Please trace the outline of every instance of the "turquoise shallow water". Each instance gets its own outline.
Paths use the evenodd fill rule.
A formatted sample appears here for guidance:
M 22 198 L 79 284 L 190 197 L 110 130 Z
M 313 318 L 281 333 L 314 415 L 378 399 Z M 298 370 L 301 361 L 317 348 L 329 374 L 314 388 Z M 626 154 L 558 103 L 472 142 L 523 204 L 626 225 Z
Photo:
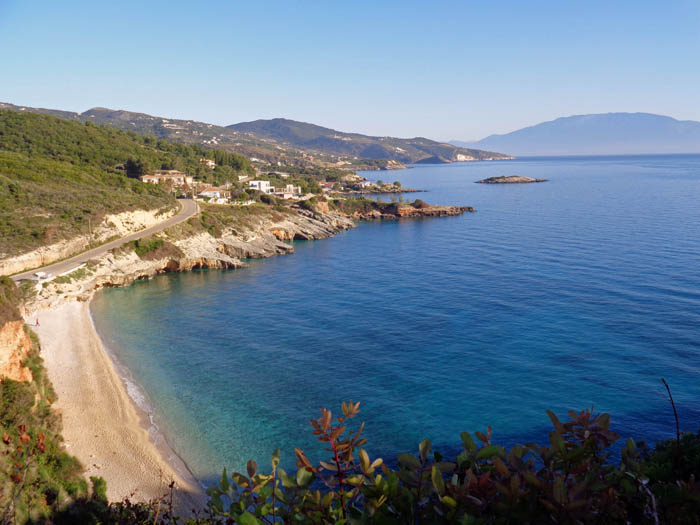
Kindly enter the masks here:
M 294 447 L 317 449 L 307 423 L 323 405 L 335 409 L 345 399 L 361 400 L 371 455 L 392 455 L 392 451 L 413 450 L 421 439 L 429 437 L 443 450 L 459 443 L 459 432 L 493 426 L 495 438 L 508 442 L 546 438 L 548 407 L 563 415 L 566 410 L 589 407 L 613 413 L 613 424 L 621 435 L 654 440 L 673 436 L 673 418 L 659 380 L 663 375 L 671 384 L 684 428 L 698 430 L 700 412 L 700 156 L 530 159 L 508 162 L 425 166 L 399 172 L 368 173 L 368 177 L 402 181 L 404 186 L 430 190 L 417 196 L 434 203 L 473 205 L 479 212 L 454 218 L 365 224 L 329 240 L 295 243 L 295 255 L 251 262 L 251 268 L 238 271 L 204 271 L 167 276 L 98 294 L 91 307 L 100 334 L 117 359 L 130 370 L 131 381 L 143 389 L 158 428 L 201 480 L 209 480 L 225 466 L 241 469 L 250 457 L 266 465 L 271 451 L 280 446 L 290 465 Z M 479 178 L 510 174 L 549 178 L 548 183 L 504 186 L 473 184 Z

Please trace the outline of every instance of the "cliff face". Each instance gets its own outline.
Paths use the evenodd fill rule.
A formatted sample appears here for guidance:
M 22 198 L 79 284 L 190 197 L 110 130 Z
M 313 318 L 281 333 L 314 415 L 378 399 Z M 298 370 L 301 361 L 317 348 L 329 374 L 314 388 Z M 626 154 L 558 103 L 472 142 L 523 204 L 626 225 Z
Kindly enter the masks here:
M 0 275 L 9 275 L 33 268 L 37 268 L 65 258 L 83 250 L 91 244 L 99 244 L 107 241 L 110 237 L 126 235 L 151 226 L 165 219 L 174 214 L 176 209 L 165 211 L 163 210 L 138 210 L 105 216 L 102 222 L 94 227 L 93 235 L 83 235 L 67 240 L 60 241 L 13 257 L 3 257 L 0 253 Z
M 17 381 L 33 381 L 31 370 L 21 365 L 32 347 L 32 343 L 24 328 L 24 320 L 17 320 L 7 322 L 0 327 L 0 378 L 8 378 Z
M 20 292 L 10 279 L 2 277 L 0 281 L 0 378 L 8 378 L 18 381 L 32 381 L 31 371 L 22 365 L 28 353 L 32 347 L 32 342 L 24 328 L 24 322 L 18 308 L 20 301 Z

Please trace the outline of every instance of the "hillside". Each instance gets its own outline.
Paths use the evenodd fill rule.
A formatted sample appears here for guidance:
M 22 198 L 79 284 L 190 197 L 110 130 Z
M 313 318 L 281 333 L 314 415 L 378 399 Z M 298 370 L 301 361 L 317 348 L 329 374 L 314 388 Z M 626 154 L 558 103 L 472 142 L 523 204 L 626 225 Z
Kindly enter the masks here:
M 419 137 L 408 139 L 389 137 L 376 137 L 353 133 L 345 133 L 312 124 L 285 119 L 278 118 L 269 120 L 259 120 L 230 125 L 229 129 L 247 134 L 252 137 L 262 137 L 295 147 L 332 155 L 377 159 L 390 159 L 405 163 L 413 163 L 429 160 L 439 163 L 473 160 L 490 160 L 507 158 L 507 155 L 474 149 L 468 149 Z
M 398 139 L 387 137 L 371 137 L 359 134 L 345 133 L 314 125 L 283 119 L 236 124 L 226 127 L 189 120 L 170 119 L 141 113 L 103 108 L 93 108 L 81 113 L 0 103 L 0 110 L 5 109 L 23 113 L 35 113 L 46 114 L 66 119 L 103 125 L 175 142 L 238 153 L 254 160 L 258 165 L 269 164 L 303 167 L 357 169 L 391 169 L 403 167 L 402 162 L 410 163 L 435 157 L 439 163 L 463 160 L 501 159 L 503 155 L 483 151 L 460 148 L 422 138 L 408 139 Z
M 196 175 L 203 171 L 210 177 L 229 175 L 232 179 L 238 171 L 229 165 L 212 172 L 198 163 L 203 148 L 195 146 L 185 146 L 104 127 L 39 114 L 0 110 L 0 259 L 45 245 L 92 232 L 105 216 L 138 210 L 166 210 L 175 208 L 175 199 L 158 187 L 128 176 L 124 166 L 131 159 L 143 169 L 156 168 L 182 169 Z M 244 171 L 250 168 L 245 158 L 229 154 L 231 163 Z
M 452 144 L 505 151 L 515 155 L 590 155 L 700 153 L 700 122 L 690 121 L 680 121 L 670 117 L 645 113 L 609 113 L 564 117 L 501 135 L 492 135 L 476 142 L 452 141 Z
M 4 103 L 0 103 L 0 108 L 20 112 L 46 114 L 66 119 L 109 126 L 118 129 L 191 145 L 200 145 L 207 148 L 214 147 L 225 151 L 236 152 L 249 157 L 258 158 L 267 162 L 289 161 L 302 155 L 298 152 L 281 150 L 268 142 L 234 132 L 224 127 L 188 120 L 168 119 L 141 113 L 103 108 L 93 108 L 81 113 L 41 108 L 35 108 Z

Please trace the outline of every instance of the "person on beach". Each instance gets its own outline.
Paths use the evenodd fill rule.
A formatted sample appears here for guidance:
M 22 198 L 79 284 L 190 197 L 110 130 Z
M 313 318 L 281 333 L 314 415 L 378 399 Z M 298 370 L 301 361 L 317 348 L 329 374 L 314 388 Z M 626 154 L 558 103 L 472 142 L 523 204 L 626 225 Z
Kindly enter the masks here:
M 38 317 L 36 320 L 36 326 L 40 326 Z

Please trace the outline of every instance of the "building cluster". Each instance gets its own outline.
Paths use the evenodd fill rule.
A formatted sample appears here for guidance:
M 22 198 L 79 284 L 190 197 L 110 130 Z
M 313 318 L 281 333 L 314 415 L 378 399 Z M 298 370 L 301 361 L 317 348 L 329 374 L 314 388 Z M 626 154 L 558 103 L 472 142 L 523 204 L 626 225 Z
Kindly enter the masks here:
M 187 185 L 191 186 L 194 182 L 193 177 L 177 170 L 156 170 L 151 173 L 140 177 L 140 181 L 153 184 L 170 183 L 174 186 L 178 187 Z
M 193 197 L 209 199 L 209 202 L 220 203 L 224 203 L 229 199 L 231 194 L 229 188 L 222 188 L 209 185 L 195 181 L 192 176 L 176 170 L 156 170 L 151 173 L 139 177 L 142 182 L 154 184 L 170 184 L 173 190 L 178 189 L 187 194 L 192 194 Z
M 301 197 L 301 186 L 295 186 L 292 184 L 288 184 L 283 188 L 277 188 L 268 181 L 260 180 L 249 181 L 249 188 L 257 190 L 267 194 L 273 195 L 285 199 L 292 199 Z

